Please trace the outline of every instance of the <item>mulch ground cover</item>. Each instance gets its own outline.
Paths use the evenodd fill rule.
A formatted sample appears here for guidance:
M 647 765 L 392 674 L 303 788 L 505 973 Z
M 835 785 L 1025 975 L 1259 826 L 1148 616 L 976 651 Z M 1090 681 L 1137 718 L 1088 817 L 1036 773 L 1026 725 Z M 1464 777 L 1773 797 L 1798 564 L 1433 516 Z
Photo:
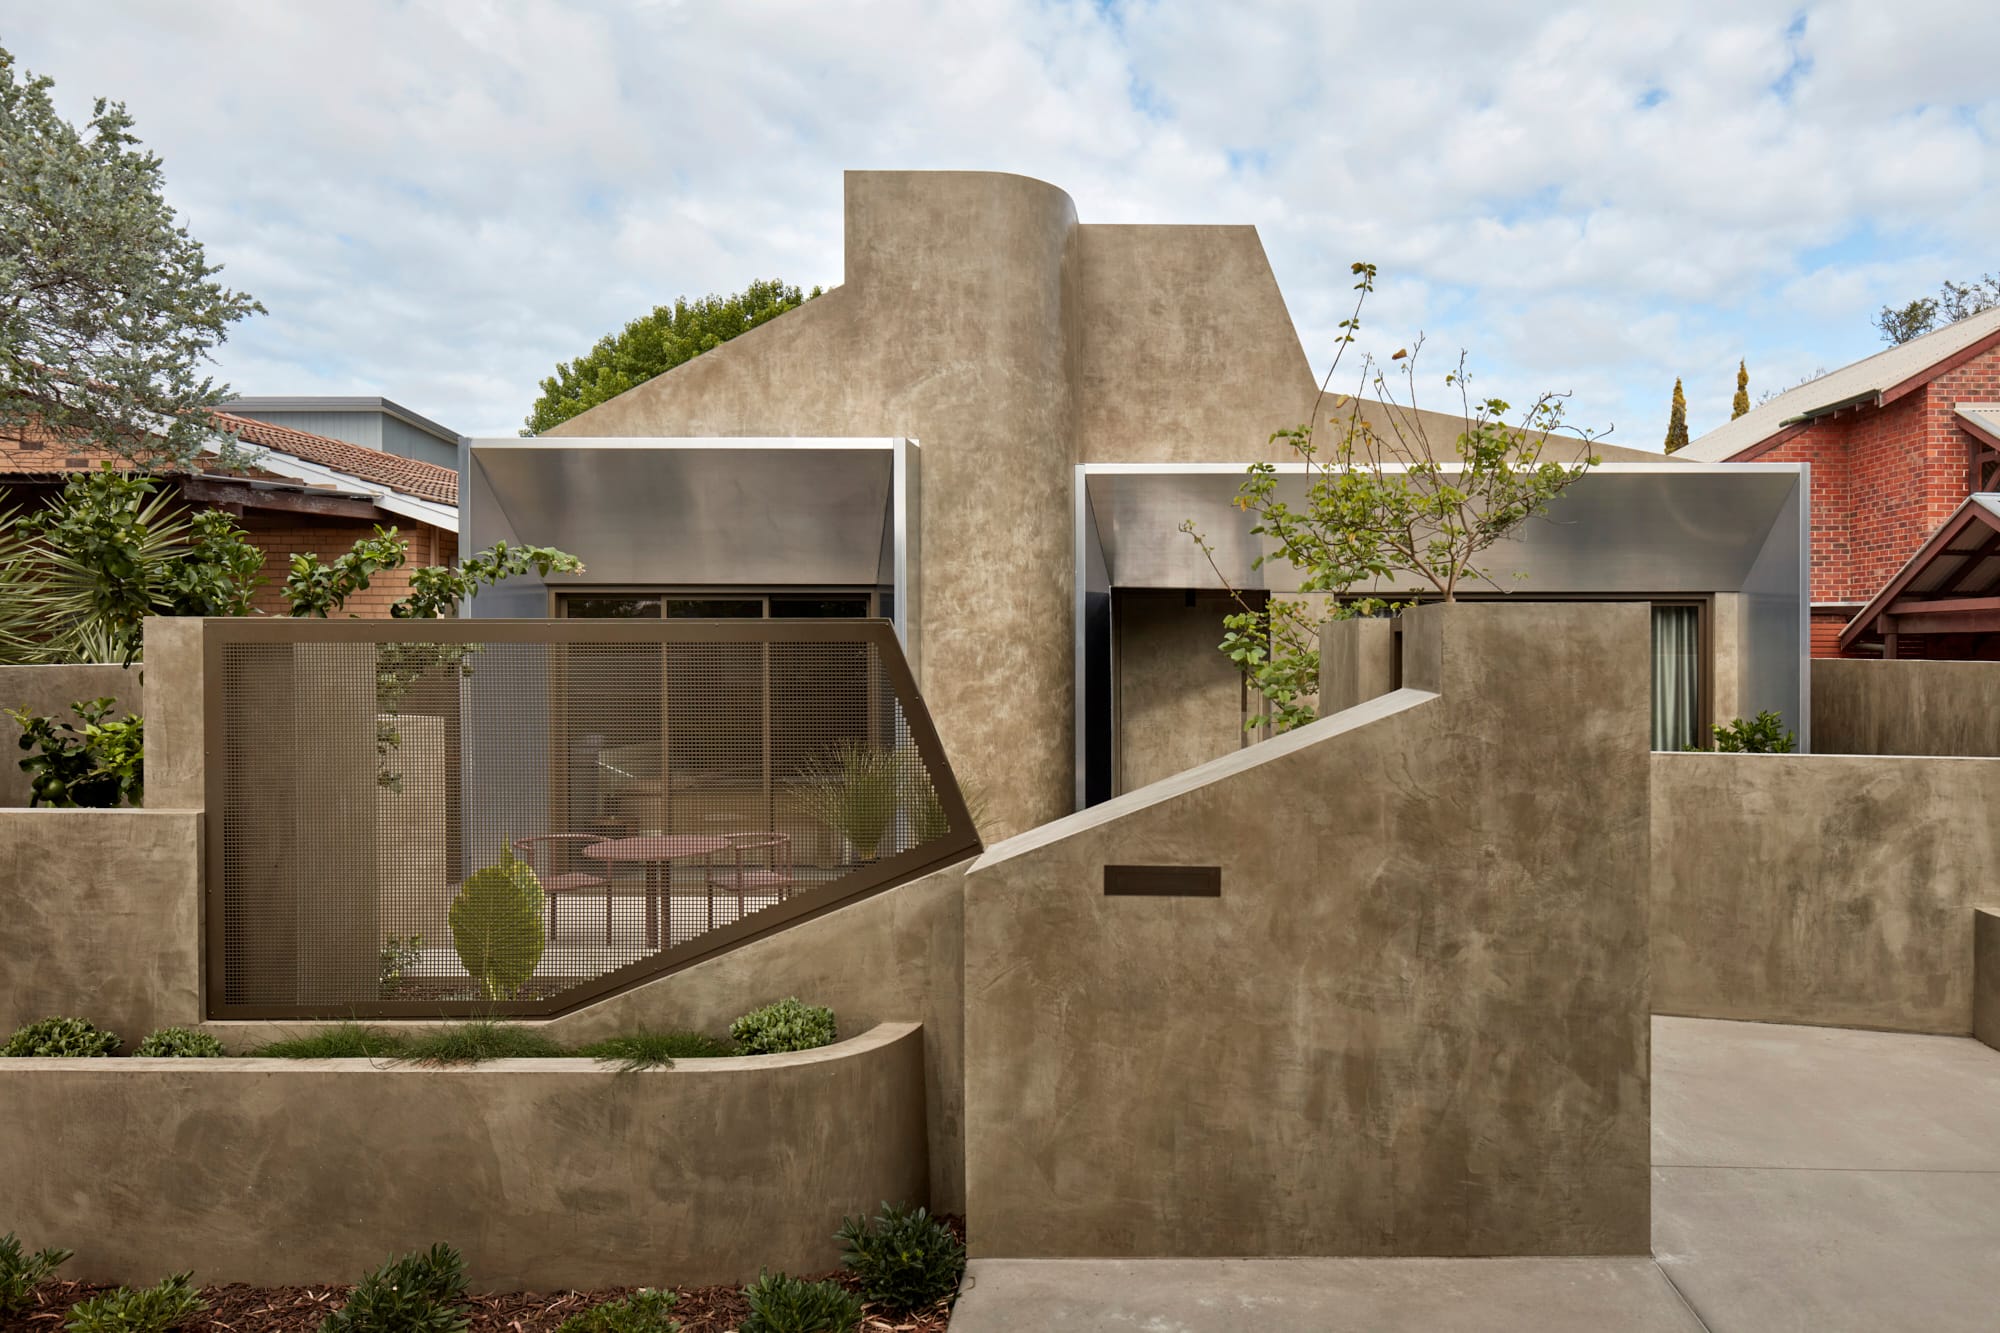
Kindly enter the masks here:
M 181 1326 L 182 1333 L 315 1333 L 323 1321 L 346 1300 L 348 1286 L 259 1288 L 230 1284 L 199 1289 L 209 1308 Z M 633 1287 L 584 1292 L 471 1295 L 469 1333 L 553 1333 L 565 1320 L 592 1307 L 629 1294 Z M 749 1312 L 737 1286 L 675 1287 L 678 1297 L 673 1313 L 686 1333 L 731 1333 Z M 35 1290 L 33 1307 L 23 1316 L 0 1319 L 0 1332 L 9 1333 L 57 1333 L 71 1305 L 111 1288 L 101 1285 L 73 1282 L 46 1282 Z M 943 1333 L 949 1320 L 949 1310 L 942 1309 L 897 1317 L 870 1308 L 856 1333 Z M 834 1279 L 851 1288 L 856 1284 L 842 1271 L 813 1276 Z

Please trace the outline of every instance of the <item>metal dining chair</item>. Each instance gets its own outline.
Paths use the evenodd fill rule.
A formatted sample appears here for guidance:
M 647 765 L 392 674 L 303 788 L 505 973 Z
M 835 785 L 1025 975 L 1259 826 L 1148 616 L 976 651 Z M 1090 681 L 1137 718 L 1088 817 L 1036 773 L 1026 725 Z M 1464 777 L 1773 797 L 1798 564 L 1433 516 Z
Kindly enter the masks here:
M 591 834 L 540 834 L 513 839 L 512 845 L 516 854 L 535 872 L 547 899 L 549 919 L 548 938 L 553 943 L 557 921 L 556 908 L 558 895 L 592 893 L 601 889 L 605 897 L 605 945 L 611 945 L 613 913 L 612 886 L 608 868 L 602 874 L 583 863 L 580 854 L 583 846 L 606 841 L 602 836 Z
M 776 891 L 781 903 L 796 882 L 789 835 L 773 832 L 719 834 L 730 843 L 730 851 L 714 858 L 707 872 L 707 887 L 712 902 L 715 892 L 735 893 L 738 906 L 738 920 L 743 916 L 743 899 L 746 892 Z

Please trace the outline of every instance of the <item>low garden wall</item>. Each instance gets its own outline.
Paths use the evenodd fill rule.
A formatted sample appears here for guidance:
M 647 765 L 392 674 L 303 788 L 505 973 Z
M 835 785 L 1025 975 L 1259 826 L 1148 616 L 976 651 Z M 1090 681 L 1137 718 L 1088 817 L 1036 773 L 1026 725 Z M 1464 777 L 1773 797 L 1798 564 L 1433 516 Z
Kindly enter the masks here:
M 100 664 L 61 664 L 53 665 L 0 667 L 0 710 L 18 710 L 74 721 L 73 704 L 109 696 L 118 702 L 117 716 L 139 709 L 141 701 L 140 669 Z M 28 777 L 17 765 L 22 753 L 15 747 L 21 732 L 12 720 L 0 715 L 0 809 L 28 807 L 32 795 Z
M 2000 759 L 1660 753 L 1652 757 L 1653 867 L 1651 941 L 1654 1011 L 1661 1014 L 1957 1034 L 1973 1032 L 1973 908 L 2000 900 L 1991 877 L 2000 852 Z
M 463 1251 L 473 1287 L 509 1290 L 741 1282 L 763 1267 L 803 1274 L 839 1265 L 834 1233 L 844 1214 L 872 1214 L 883 1201 L 922 1201 L 926 1184 L 922 1035 L 917 1023 L 887 1024 L 835 1045 L 792 1054 L 679 1062 L 673 1069 L 625 1073 L 588 1060 L 505 1061 L 451 1068 L 354 1060 L 18 1059 L 0 1061 L 0 1105 L 8 1110 L 0 1151 L 10 1227 L 23 1237 L 76 1250 L 64 1277 L 143 1284 L 187 1268 L 201 1281 L 279 1285 L 348 1280 L 394 1254 L 446 1240 Z
M 1819 754 L 2000 757 L 2000 662 L 1816 659 L 1811 664 L 1812 747 Z
M 134 1042 L 158 1026 L 194 1024 L 201 1016 L 201 816 L 197 811 L 149 810 L 0 810 L 0 1033 L 48 1015 L 82 1014 Z

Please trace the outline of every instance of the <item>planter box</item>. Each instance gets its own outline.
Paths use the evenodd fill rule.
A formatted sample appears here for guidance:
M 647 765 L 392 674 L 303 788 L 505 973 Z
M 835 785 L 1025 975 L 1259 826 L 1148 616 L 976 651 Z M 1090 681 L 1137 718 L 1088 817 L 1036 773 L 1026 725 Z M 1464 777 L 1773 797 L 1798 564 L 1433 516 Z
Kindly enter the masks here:
M 928 1173 L 920 1024 L 895 1022 L 826 1048 L 786 1055 L 679 1061 L 673 1069 L 625 1073 L 585 1059 L 510 1061 L 446 1068 L 352 1060 L 0 1059 L 0 1103 L 9 1113 L 0 1159 L 11 1211 L 6 1224 L 30 1244 L 74 1248 L 65 1278 L 151 1284 L 167 1273 L 191 1268 L 199 1281 L 278 1285 L 351 1281 L 389 1256 L 445 1240 L 463 1251 L 475 1289 L 550 1289 L 747 1281 L 763 1266 L 801 1274 L 838 1266 L 834 1232 L 844 1214 L 873 1213 L 882 1201 L 926 1202 Z

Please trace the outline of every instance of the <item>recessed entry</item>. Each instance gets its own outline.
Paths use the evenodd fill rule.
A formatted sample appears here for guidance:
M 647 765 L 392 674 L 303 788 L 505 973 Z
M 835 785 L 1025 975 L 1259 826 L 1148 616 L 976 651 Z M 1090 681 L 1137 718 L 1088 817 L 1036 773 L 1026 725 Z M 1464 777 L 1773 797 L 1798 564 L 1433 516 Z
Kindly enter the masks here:
M 1154 896 L 1219 897 L 1221 892 L 1221 871 L 1219 866 L 1169 865 L 1106 865 L 1104 869 L 1104 892 L 1106 896 Z

